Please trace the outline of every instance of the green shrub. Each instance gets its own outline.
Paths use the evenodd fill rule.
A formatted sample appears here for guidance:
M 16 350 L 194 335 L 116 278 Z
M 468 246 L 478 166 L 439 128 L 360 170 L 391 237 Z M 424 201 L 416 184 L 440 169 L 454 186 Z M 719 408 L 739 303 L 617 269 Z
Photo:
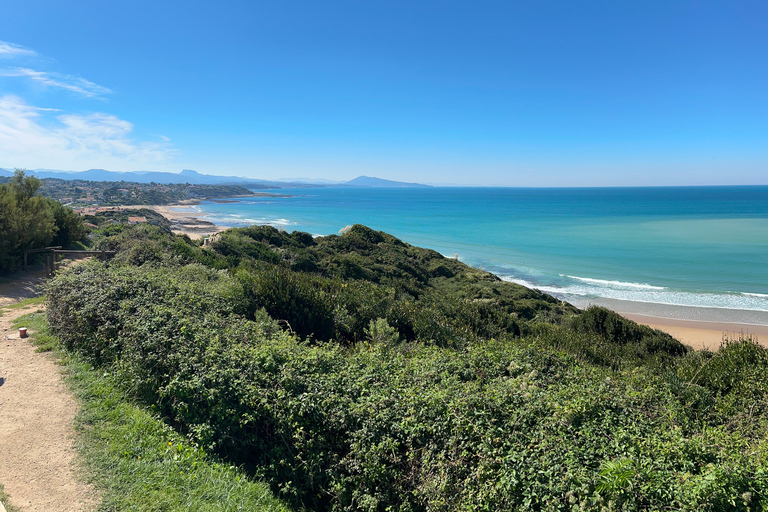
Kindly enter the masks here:
M 225 273 L 197 265 L 169 268 L 148 268 L 125 266 L 110 266 L 100 262 L 93 261 L 76 266 L 70 271 L 59 274 L 49 284 L 47 291 L 48 301 L 47 313 L 49 322 L 65 348 L 80 352 L 100 364 L 112 362 L 122 355 L 123 347 L 121 337 L 138 316 L 162 305 L 182 316 L 192 315 L 203 316 L 211 311 L 223 316 L 244 312 L 245 307 L 240 286 Z
M 398 331 L 389 325 L 386 320 L 387 319 L 380 318 L 370 321 L 368 328 L 364 331 L 367 337 L 367 340 L 374 344 L 395 345 L 400 341 L 400 337 Z
M 593 306 L 572 319 L 571 326 L 577 332 L 597 335 L 611 343 L 623 345 L 632 344 L 636 346 L 634 350 L 651 355 L 661 352 L 673 356 L 681 356 L 687 352 L 687 348 L 669 334 L 634 322 L 623 317 L 619 314 L 598 306 Z
M 726 339 L 717 352 L 701 351 L 693 353 L 681 360 L 676 369 L 676 373 L 668 378 L 671 387 L 681 404 L 677 412 L 682 419 L 695 425 L 686 424 L 690 428 L 695 428 L 696 422 L 725 423 L 732 430 L 752 439 L 761 439 L 768 435 L 768 382 L 765 378 L 768 367 L 768 350 L 751 337 L 742 335 L 735 339 Z
M 303 338 L 313 338 L 323 340 L 331 340 L 335 335 L 333 305 L 325 288 L 325 282 L 319 277 L 297 273 L 279 266 L 269 266 L 263 265 L 256 271 L 249 271 L 241 268 L 237 275 L 243 286 L 251 312 L 263 309 L 274 318 L 286 322 L 290 329 Z

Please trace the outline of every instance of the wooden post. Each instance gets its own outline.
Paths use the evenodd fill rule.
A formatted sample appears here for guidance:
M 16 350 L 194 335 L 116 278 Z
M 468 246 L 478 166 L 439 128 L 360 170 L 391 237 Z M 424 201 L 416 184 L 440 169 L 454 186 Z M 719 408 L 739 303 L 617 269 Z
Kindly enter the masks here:
M 23 262 L 23 270 L 27 271 L 27 252 L 25 249 L 24 253 Z

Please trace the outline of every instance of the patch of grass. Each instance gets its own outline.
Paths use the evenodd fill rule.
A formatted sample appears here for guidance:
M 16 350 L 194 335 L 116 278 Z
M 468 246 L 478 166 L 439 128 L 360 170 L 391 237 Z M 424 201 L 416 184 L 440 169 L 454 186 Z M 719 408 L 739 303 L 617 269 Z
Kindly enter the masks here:
M 41 296 L 29 298 L 7 306 L 5 306 L 1 309 L 9 309 L 7 310 L 19 309 L 33 305 L 43 304 L 46 299 L 45 295 L 41 295 Z
M 7 512 L 18 512 L 17 508 L 13 506 L 8 502 L 9 498 L 5 492 L 2 484 L 0 484 L 0 502 L 4 507 Z
M 49 331 L 44 315 L 38 312 L 20 318 L 31 330 L 30 340 L 38 346 L 51 346 L 62 360 L 67 381 L 79 401 L 80 409 L 76 418 L 76 445 L 88 477 L 100 492 L 102 499 L 97 511 L 159 511 L 168 512 L 193 510 L 202 512 L 235 511 L 289 511 L 288 507 L 273 495 L 268 486 L 247 476 L 236 467 L 217 461 L 143 408 L 133 404 L 120 389 L 113 375 L 94 369 L 78 356 L 58 351 L 58 345 Z
M 237 468 L 210 459 L 203 450 L 192 445 L 160 420 L 128 401 L 109 374 L 98 372 L 82 361 L 74 357 L 67 359 L 68 380 L 83 407 L 75 420 L 79 435 L 77 444 L 93 483 L 100 489 L 103 497 L 99 511 L 241 511 L 288 511 L 287 507 L 279 500 L 275 498 L 267 485 L 250 479 Z
M 13 325 L 14 330 L 20 327 L 27 327 L 30 341 L 36 346 L 36 352 L 49 352 L 56 348 L 57 344 L 55 337 L 50 331 L 46 320 L 45 313 L 41 310 L 18 317 Z
M 41 296 L 25 299 L 17 303 L 1 307 L 0 308 L 0 317 L 2 317 L 5 310 L 12 310 L 24 308 L 33 305 L 43 304 L 47 298 L 43 295 Z
M 83 241 L 74 241 L 68 244 L 66 247 L 67 250 L 88 250 L 89 246 L 90 242 L 91 243 L 89 239 L 87 239 Z

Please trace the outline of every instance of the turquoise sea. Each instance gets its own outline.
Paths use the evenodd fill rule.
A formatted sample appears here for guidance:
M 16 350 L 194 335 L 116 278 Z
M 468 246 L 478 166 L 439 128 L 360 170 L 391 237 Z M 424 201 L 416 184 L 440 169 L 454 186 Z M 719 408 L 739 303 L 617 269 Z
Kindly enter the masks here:
M 768 312 L 768 186 L 732 187 L 566 188 L 531 189 L 521 188 L 330 188 L 282 189 L 277 192 L 291 196 L 238 199 L 230 203 L 205 202 L 195 208 L 208 220 L 224 226 L 263 224 L 320 235 L 333 234 L 348 225 L 359 223 L 394 235 L 411 244 L 428 247 L 494 273 L 507 280 L 534 287 L 576 303 L 612 299 L 641 303 Z

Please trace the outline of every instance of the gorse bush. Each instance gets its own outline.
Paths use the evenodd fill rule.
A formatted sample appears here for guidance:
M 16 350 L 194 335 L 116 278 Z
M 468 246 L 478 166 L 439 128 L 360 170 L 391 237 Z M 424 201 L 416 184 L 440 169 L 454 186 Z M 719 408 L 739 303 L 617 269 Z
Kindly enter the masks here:
M 577 332 L 592 334 L 600 336 L 610 343 L 626 345 L 635 345 L 637 351 L 651 355 L 661 352 L 675 356 L 686 354 L 687 349 L 668 334 L 634 322 L 626 319 L 616 313 L 600 307 L 592 306 L 583 313 L 573 318 L 571 325 L 573 330 Z
M 725 345 L 718 354 L 690 353 L 672 338 L 596 308 L 581 314 L 551 297 L 523 289 L 357 225 L 344 235 L 319 239 L 257 227 L 226 232 L 209 251 L 182 237 L 138 231 L 132 246 L 130 231 L 116 234 L 123 253 L 112 262 L 83 264 L 57 276 L 48 287 L 48 319 L 63 345 L 117 374 L 126 391 L 200 446 L 270 482 L 274 491 L 298 508 L 339 511 L 434 510 L 758 510 L 768 503 L 765 393 L 759 376 L 768 362 L 765 349 L 744 339 Z M 155 258 L 147 258 L 136 248 L 149 241 Z

